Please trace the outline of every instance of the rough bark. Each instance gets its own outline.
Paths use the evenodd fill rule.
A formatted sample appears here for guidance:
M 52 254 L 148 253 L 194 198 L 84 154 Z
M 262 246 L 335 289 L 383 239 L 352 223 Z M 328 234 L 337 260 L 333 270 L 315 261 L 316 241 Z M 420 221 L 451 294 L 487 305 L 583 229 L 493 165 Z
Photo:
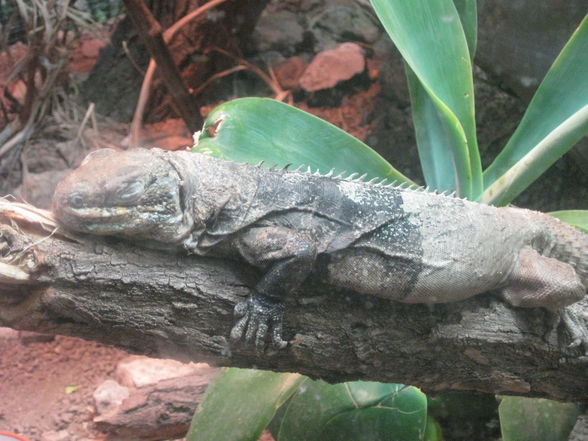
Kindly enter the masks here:
M 586 414 L 580 415 L 570 435 L 569 441 L 584 441 L 588 439 L 588 413 L 584 413 Z
M 216 371 L 212 371 L 207 375 L 192 375 L 161 381 L 157 384 L 134 389 L 121 405 L 117 406 L 106 413 L 94 419 L 95 427 L 99 430 L 109 434 L 108 439 L 120 441 L 131 440 L 140 440 L 144 441 L 153 440 L 170 439 L 184 436 L 188 430 L 193 415 L 197 406 L 201 401 L 206 389 L 214 377 Z
M 568 348 L 569 338 L 563 328 L 550 333 L 551 316 L 542 309 L 511 309 L 490 293 L 466 301 L 434 306 L 401 304 L 351 292 L 335 290 L 311 279 L 303 287 L 299 296 L 287 299 L 283 335 L 291 342 L 285 350 L 258 355 L 248 346 L 231 344 L 227 338 L 233 323 L 232 310 L 238 300 L 247 295 L 256 277 L 255 271 L 243 264 L 226 260 L 144 249 L 133 243 L 106 238 L 86 237 L 75 242 L 59 236 L 30 232 L 31 221 L 15 223 L 14 204 L 3 203 L 4 220 L 0 220 L 0 261 L 11 265 L 0 268 L 0 326 L 81 337 L 117 346 L 141 354 L 195 361 L 206 361 L 225 366 L 251 367 L 300 373 L 329 381 L 364 380 L 413 384 L 433 393 L 452 390 L 468 390 L 582 401 L 588 396 L 587 365 L 577 361 L 582 350 Z M 579 311 L 588 312 L 587 304 L 576 304 Z

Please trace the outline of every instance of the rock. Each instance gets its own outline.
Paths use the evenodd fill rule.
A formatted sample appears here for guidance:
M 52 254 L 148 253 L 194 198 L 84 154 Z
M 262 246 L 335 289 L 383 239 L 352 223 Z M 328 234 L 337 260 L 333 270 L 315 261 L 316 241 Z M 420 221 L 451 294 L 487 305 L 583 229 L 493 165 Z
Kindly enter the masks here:
M 410 105 L 410 97 L 406 77 L 404 63 L 401 55 L 386 33 L 372 46 L 376 57 L 382 60 L 378 77 L 379 81 L 382 86 L 382 95 L 404 107 Z
M 217 369 L 210 368 L 204 373 L 165 380 L 155 384 L 131 390 L 129 398 L 125 399 L 121 405 L 110 409 L 102 415 L 94 418 L 95 428 L 108 434 L 108 440 L 125 441 L 150 441 L 177 438 L 185 435 L 189 427 L 194 412 L 198 404 L 202 399 L 206 389 L 216 374 Z
M 478 4 L 478 18 L 479 22 L 478 47 L 476 54 L 476 61 L 481 67 L 495 75 L 520 97 L 528 101 L 558 54 L 582 20 L 586 12 L 586 0 L 567 0 L 564 7 L 557 2 L 528 2 L 521 0 L 481 0 Z
M 97 387 L 93 394 L 94 404 L 98 415 L 102 414 L 113 407 L 118 406 L 129 396 L 129 389 L 121 385 L 113 379 L 107 379 Z
M 299 86 L 299 81 L 307 66 L 307 64 L 302 56 L 294 56 L 277 63 L 273 67 L 274 73 L 282 88 L 287 89 L 297 89 Z
M 174 360 L 160 359 L 156 359 L 140 356 L 130 356 L 120 361 L 116 367 L 115 376 L 116 380 L 122 385 L 130 388 L 135 387 L 140 387 L 157 383 L 162 380 L 210 371 L 212 369 L 207 363 L 190 363 L 186 364 Z
M 68 432 L 67 430 L 60 430 L 58 431 L 49 431 L 42 433 L 41 437 L 41 441 L 71 441 L 71 437 Z
M 19 337 L 20 341 L 23 345 L 27 345 L 33 343 L 45 343 L 53 341 L 55 339 L 55 335 L 46 334 L 30 331 L 19 331 Z
M 15 340 L 19 338 L 19 331 L 12 329 L 13 328 L 0 327 L 0 339 L 13 340 Z
M 337 0 L 336 2 L 332 1 L 327 3 L 326 7 L 315 14 L 311 14 L 309 20 L 309 31 L 313 36 L 316 42 L 315 47 L 316 50 L 323 50 L 331 48 L 338 43 L 351 40 L 369 43 L 373 43 L 378 40 L 382 32 L 379 22 L 372 9 L 369 5 L 363 6 L 356 0 L 347 1 L 345 0 Z
M 292 12 L 283 10 L 274 13 L 270 13 L 266 10 L 262 14 L 255 28 L 253 38 L 260 52 L 264 52 L 270 50 L 279 50 L 288 53 L 294 54 L 294 47 L 302 42 L 304 38 L 304 28 L 297 22 L 298 15 Z
M 300 78 L 300 86 L 305 90 L 310 92 L 333 87 L 338 83 L 349 79 L 355 75 L 364 71 L 365 67 L 365 60 L 363 49 L 358 45 L 354 43 L 342 43 L 334 49 L 325 51 L 318 54 L 311 62 Z
M 65 176 L 69 174 L 71 170 L 54 170 L 40 173 L 28 173 L 24 175 L 22 185 L 16 189 L 16 195 L 25 201 L 37 207 L 48 209 L 51 205 L 51 200 L 56 186 Z
M 80 50 L 82 54 L 86 57 L 91 58 L 97 58 L 101 49 L 106 45 L 105 41 L 95 38 L 84 40 L 81 44 Z

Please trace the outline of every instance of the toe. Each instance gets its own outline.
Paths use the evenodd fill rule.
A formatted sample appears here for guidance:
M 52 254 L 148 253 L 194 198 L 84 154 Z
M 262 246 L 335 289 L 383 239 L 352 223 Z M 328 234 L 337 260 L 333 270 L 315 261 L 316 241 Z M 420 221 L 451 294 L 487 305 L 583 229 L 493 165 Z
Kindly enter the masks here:
M 268 329 L 268 324 L 265 322 L 263 322 L 259 324 L 256 335 L 255 346 L 257 351 L 259 352 L 263 352 L 265 345 L 265 339 Z
M 242 339 L 248 322 L 248 316 L 245 316 L 238 320 L 236 324 L 233 327 L 231 331 L 230 336 L 231 340 L 236 341 L 238 341 Z

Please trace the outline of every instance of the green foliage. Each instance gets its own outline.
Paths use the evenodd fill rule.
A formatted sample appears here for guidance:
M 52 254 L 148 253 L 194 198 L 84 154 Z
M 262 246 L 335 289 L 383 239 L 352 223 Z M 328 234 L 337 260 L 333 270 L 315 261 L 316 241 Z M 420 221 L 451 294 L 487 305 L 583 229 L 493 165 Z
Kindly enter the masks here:
M 372 4 L 384 26 L 405 60 L 420 159 L 428 187 L 437 190 L 453 190 L 471 199 L 501 205 L 507 204 L 577 142 L 588 130 L 588 30 L 588 17 L 583 21 L 554 63 L 535 95 L 520 125 L 501 153 L 486 171 L 482 174 L 476 136 L 472 71 L 472 61 L 476 48 L 476 0 L 372 0 Z M 193 421 L 188 440 L 254 440 L 288 398 L 272 425 L 277 441 L 398 439 L 407 440 L 442 440 L 441 432 L 435 417 L 447 412 L 477 415 L 495 411 L 496 402 L 488 396 L 482 407 L 472 406 L 467 394 L 454 394 L 430 400 L 431 415 L 427 415 L 426 399 L 418 389 L 401 385 L 358 382 L 330 385 L 281 374 L 228 370 L 210 388 Z M 271 166 L 306 165 L 325 174 L 333 167 L 339 171 L 358 172 L 411 184 L 411 180 L 400 173 L 365 144 L 326 122 L 285 104 L 263 98 L 243 98 L 223 104 L 209 114 L 194 150 L 235 161 L 254 163 L 264 160 Z M 577 413 L 575 406 L 541 400 L 505 398 L 499 406 L 504 440 L 560 440 L 570 430 Z M 588 211 L 574 210 L 551 214 L 588 232 Z
M 354 382 L 331 385 L 321 381 L 314 381 L 296 374 L 279 374 L 271 372 L 230 368 L 223 370 L 208 390 L 194 417 L 187 437 L 188 441 L 220 440 L 225 441 L 256 441 L 282 404 L 281 415 L 272 426 L 276 441 L 369 440 L 441 441 L 440 429 L 435 420 L 427 417 L 427 400 L 425 395 L 416 388 L 395 384 L 386 384 L 374 382 Z
M 387 29 L 406 59 L 420 159 L 429 188 L 441 191 L 455 189 L 462 195 L 488 203 L 507 204 L 580 139 L 588 131 L 588 57 L 581 56 L 588 51 L 588 17 L 583 21 L 552 66 L 532 101 L 522 121 L 503 151 L 484 173 L 485 192 L 480 195 L 479 160 L 474 132 L 472 79 L 470 58 L 475 47 L 475 4 L 470 0 L 456 1 L 457 9 L 447 1 L 409 3 L 396 0 L 374 0 L 374 4 Z M 324 121 L 297 109 L 268 99 L 248 98 L 224 103 L 209 115 L 195 150 L 237 161 L 257 162 L 263 159 L 279 166 L 305 164 L 324 172 L 332 168 L 388 177 L 399 182 L 411 182 L 363 143 Z M 440 48 L 438 42 L 446 40 L 453 42 Z M 453 55 L 462 62 L 448 62 Z M 424 35 L 430 36 L 429 46 Z M 413 33 L 422 37 L 410 38 Z
M 548 213 L 551 215 L 587 233 L 588 233 L 588 210 L 564 210 Z
M 354 382 L 331 385 L 321 381 L 306 380 L 289 402 L 284 415 L 274 432 L 277 441 L 379 440 L 423 441 L 427 423 L 427 405 L 426 396 L 416 388 L 395 384 L 387 384 L 372 382 Z M 427 438 L 433 440 L 440 438 Z
M 467 42 L 471 60 L 473 60 L 476 52 L 477 42 L 477 0 L 454 0 L 455 6 L 459 14 L 464 31 L 465 37 Z
M 409 2 L 389 0 L 372 0 L 372 4 L 379 18 L 405 60 L 420 160 L 428 186 L 442 191 L 455 190 L 461 195 L 473 199 L 477 198 L 482 190 L 482 172 L 476 137 L 472 67 L 466 36 L 453 0 L 414 0 Z
M 256 441 L 264 429 L 272 419 L 277 409 L 295 392 L 298 385 L 306 378 L 297 374 L 282 374 L 255 370 L 230 368 L 222 371 L 216 379 L 209 387 L 203 400 L 198 407 L 187 435 L 187 441 Z
M 239 162 L 258 163 L 263 160 L 269 166 L 273 165 L 284 166 L 291 163 L 292 168 L 302 165 L 307 166 L 324 174 L 334 168 L 338 171 L 356 171 L 360 164 L 361 173 L 367 173 L 369 178 L 378 177 L 387 178 L 393 181 L 413 183 L 409 179 L 396 170 L 376 152 L 362 142 L 331 124 L 301 110 L 274 100 L 263 98 L 241 98 L 222 104 L 214 109 L 207 117 L 195 151 Z
M 544 399 L 533 399 L 521 397 L 504 397 L 499 406 L 499 411 L 503 441 L 567 441 L 579 414 L 579 409 L 575 404 L 558 402 Z
M 484 202 L 499 205 L 506 205 L 534 181 L 588 132 L 588 55 L 588 15 L 587 15 L 554 62 L 535 94 L 520 124 L 503 150 L 484 173 L 486 190 L 482 198 Z

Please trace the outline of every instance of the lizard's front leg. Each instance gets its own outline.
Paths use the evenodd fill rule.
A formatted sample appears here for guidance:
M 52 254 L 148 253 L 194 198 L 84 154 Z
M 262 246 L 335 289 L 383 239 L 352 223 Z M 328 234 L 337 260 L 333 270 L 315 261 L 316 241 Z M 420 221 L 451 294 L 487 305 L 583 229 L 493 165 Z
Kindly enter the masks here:
M 254 227 L 238 235 L 234 242 L 235 247 L 243 258 L 249 263 L 259 268 L 264 272 L 260 280 L 255 287 L 251 296 L 245 301 L 239 303 L 235 308 L 235 314 L 238 319 L 231 332 L 231 337 L 235 342 L 244 339 L 248 342 L 255 340 L 257 350 L 263 350 L 267 331 L 272 327 L 272 342 L 275 348 L 284 348 L 288 343 L 282 339 L 282 325 L 283 305 L 280 298 L 294 291 L 308 276 L 312 270 L 317 253 L 315 244 L 305 236 L 294 230 L 279 226 L 268 226 L 266 227 Z

